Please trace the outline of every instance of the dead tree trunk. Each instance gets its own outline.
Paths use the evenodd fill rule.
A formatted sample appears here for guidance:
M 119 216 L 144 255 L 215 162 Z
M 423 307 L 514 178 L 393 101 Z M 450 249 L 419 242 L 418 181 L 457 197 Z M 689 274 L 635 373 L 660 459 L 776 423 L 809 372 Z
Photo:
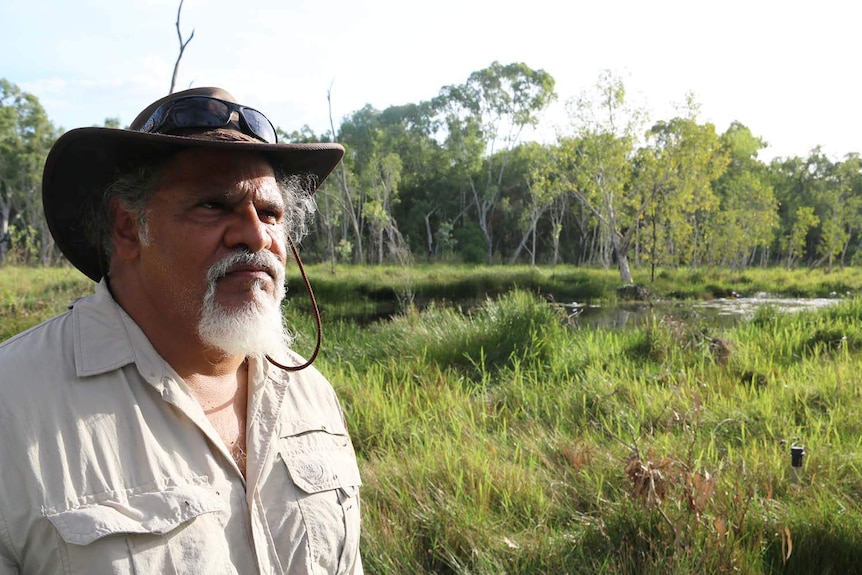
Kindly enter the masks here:
M 181 12 L 184 0 L 180 0 L 178 10 L 177 12 L 176 27 L 179 43 L 179 52 L 173 71 L 169 94 L 173 93 L 175 87 L 178 74 L 179 65 L 185 49 L 194 36 L 194 29 L 188 39 L 184 41 L 182 35 L 180 27 L 180 20 Z

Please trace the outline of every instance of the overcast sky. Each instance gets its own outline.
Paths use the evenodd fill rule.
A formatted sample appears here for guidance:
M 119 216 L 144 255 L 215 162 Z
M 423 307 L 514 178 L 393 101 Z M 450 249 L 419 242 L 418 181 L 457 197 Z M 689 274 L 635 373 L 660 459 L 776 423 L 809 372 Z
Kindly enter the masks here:
M 720 132 L 736 119 L 770 144 L 760 157 L 806 155 L 818 144 L 833 159 L 862 150 L 862 123 L 859 25 L 862 20 L 862 4 L 843 0 L 800 2 L 793 0 L 724 0 L 720 2 L 661 0 L 495 0 L 436 0 L 432 3 L 401 0 L 185 0 L 181 25 L 185 35 L 195 32 L 181 63 L 178 87 L 217 85 L 229 90 L 239 101 L 262 110 L 276 125 L 289 132 L 307 124 L 318 134 L 328 129 L 327 93 L 331 85 L 334 121 L 368 104 L 378 109 L 430 99 L 445 85 L 464 83 L 470 74 L 493 63 L 523 62 L 554 76 L 560 101 L 542 123 L 547 134 L 564 125 L 563 103 L 592 87 L 604 69 L 621 76 L 634 100 L 646 104 L 653 120 L 669 119 L 689 91 L 701 105 L 701 120 L 713 122 Z M 146 105 L 167 93 L 178 48 L 175 0 L 0 0 L 0 75 L 37 96 L 55 124 L 67 128 L 100 124 L 108 117 L 117 117 L 126 126 Z

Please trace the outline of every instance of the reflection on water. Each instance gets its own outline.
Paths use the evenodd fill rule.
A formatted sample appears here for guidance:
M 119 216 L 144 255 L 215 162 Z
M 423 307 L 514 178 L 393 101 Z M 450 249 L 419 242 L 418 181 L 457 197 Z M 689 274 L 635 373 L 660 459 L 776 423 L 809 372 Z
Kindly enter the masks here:
M 777 311 L 789 313 L 817 309 L 839 302 L 841 298 L 777 298 L 764 294 L 752 297 L 722 298 L 708 301 L 658 302 L 629 302 L 604 306 L 572 303 L 565 306 L 576 326 L 603 329 L 617 329 L 642 327 L 655 320 L 659 320 L 670 315 L 685 319 L 704 322 L 715 327 L 731 327 L 743 319 L 750 319 L 759 307 L 766 305 L 774 307 Z

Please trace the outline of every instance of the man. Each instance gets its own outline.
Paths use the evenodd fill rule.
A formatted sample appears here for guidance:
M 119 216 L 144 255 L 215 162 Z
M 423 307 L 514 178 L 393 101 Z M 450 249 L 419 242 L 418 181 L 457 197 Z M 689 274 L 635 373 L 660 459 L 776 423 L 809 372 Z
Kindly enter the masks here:
M 314 190 L 340 160 L 344 149 L 336 144 L 278 145 L 274 127 L 259 111 L 239 105 L 229 93 L 216 88 L 198 88 L 166 96 L 145 109 L 127 130 L 84 128 L 63 134 L 49 153 L 43 179 L 43 205 L 55 241 L 72 263 L 97 283 L 94 294 L 76 302 L 70 311 L 14 337 L 0 347 L 0 574 L 65 574 L 362 573 L 359 551 L 359 473 L 338 400 L 324 377 L 290 349 L 279 306 L 284 294 L 284 268 L 291 237 L 301 235 Z

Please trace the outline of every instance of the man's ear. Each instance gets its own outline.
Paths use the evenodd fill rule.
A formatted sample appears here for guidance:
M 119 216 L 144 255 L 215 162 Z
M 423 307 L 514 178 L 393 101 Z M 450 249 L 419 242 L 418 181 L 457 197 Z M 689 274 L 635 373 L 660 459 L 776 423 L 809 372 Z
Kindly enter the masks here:
M 123 260 L 132 260 L 138 257 L 141 245 L 141 231 L 137 216 L 125 207 L 118 198 L 112 198 L 109 207 L 111 227 L 110 231 L 114 248 L 113 252 L 115 256 Z

